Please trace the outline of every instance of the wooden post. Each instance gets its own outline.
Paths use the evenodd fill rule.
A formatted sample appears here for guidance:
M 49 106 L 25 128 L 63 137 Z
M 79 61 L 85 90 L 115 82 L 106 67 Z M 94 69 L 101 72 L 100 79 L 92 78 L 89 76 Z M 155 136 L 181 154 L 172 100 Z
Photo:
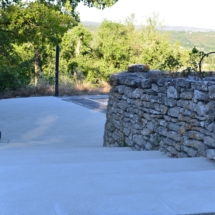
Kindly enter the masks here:
M 57 97 L 59 94 L 59 56 L 60 48 L 58 44 L 56 47 L 56 64 L 55 69 L 56 67 L 55 74 L 55 96 Z

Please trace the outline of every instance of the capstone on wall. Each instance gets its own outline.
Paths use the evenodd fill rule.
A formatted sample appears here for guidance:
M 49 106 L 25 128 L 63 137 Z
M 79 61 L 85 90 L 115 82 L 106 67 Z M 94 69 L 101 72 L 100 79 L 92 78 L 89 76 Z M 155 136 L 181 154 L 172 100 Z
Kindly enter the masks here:
M 207 78 L 194 80 L 196 78 L 176 78 L 164 77 L 161 75 L 145 73 L 136 72 L 122 72 L 111 76 L 112 88 L 109 95 L 109 100 L 107 110 L 104 138 L 104 146 L 131 146 L 137 150 L 161 150 L 170 156 L 177 157 L 189 157 L 206 156 L 211 159 L 215 159 L 215 78 Z

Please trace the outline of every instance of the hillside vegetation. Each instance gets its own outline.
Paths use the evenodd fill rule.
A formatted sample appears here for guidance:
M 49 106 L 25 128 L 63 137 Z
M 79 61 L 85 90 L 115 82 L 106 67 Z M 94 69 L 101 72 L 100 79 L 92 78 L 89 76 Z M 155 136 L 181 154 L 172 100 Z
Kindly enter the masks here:
M 172 44 L 179 42 L 181 46 L 187 49 L 191 49 L 196 46 L 199 50 L 207 52 L 215 51 L 215 30 L 197 28 L 185 27 L 165 26 L 163 27 L 158 27 L 159 32 L 162 34 L 168 35 L 168 38 Z M 82 22 L 83 26 L 92 32 L 96 32 L 99 27 L 101 23 L 95 22 Z M 141 26 L 134 26 L 138 29 L 141 29 Z M 162 29 L 164 30 L 159 30 Z
M 182 47 L 189 49 L 192 49 L 194 46 L 198 48 L 199 50 L 207 52 L 215 51 L 215 32 L 194 32 L 176 31 L 169 31 L 161 33 L 168 33 L 169 36 L 168 37 L 172 44 L 173 42 L 173 44 L 178 41 L 179 41 Z
M 47 89 L 52 89 L 55 82 L 55 47 L 58 43 L 61 49 L 60 56 L 60 86 L 66 86 L 66 89 L 74 89 L 74 86 L 92 86 L 97 87 L 109 81 L 110 74 L 127 70 L 128 64 L 141 63 L 148 64 L 151 69 L 159 69 L 171 72 L 181 71 L 185 75 L 198 71 L 198 63 L 202 55 L 203 48 L 200 43 L 204 33 L 195 33 L 175 34 L 176 32 L 159 31 L 157 27 L 158 20 L 156 16 L 149 17 L 145 26 L 138 28 L 134 25 L 134 16 L 129 17 L 122 23 L 105 20 L 98 26 L 83 26 L 79 21 L 75 14 L 71 15 L 67 10 L 69 6 L 65 5 L 65 13 L 61 13 L 57 11 L 55 6 L 35 2 L 31 2 L 22 7 L 11 5 L 8 10 L 4 9 L 0 10 L 0 21 L 5 24 L 0 31 L 0 93 L 5 93 L 11 90 L 16 91 L 19 89 L 29 89 L 33 92 L 32 87 L 37 91 L 45 91 L 41 86 L 47 86 Z M 215 68 L 213 58 L 208 58 L 204 61 L 203 70 L 211 70 Z M 175 39 L 175 35 L 180 35 L 179 39 Z M 189 46 L 185 46 L 186 41 L 189 41 Z M 197 37 L 191 37 L 191 35 L 200 35 Z M 180 41 L 180 37 L 183 37 L 183 41 Z M 107 0 L 102 0 L 105 2 L 110 2 Z M 70 90 L 65 94 L 70 94 Z M 88 0 L 90 3 L 95 1 Z

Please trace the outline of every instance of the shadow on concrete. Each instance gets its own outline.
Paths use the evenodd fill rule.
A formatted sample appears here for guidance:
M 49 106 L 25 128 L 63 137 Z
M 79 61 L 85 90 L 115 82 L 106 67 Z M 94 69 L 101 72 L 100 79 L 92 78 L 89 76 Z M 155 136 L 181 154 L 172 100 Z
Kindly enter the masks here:
M 62 99 L 65 101 L 71 102 L 76 104 L 87 108 L 92 110 L 104 113 L 106 113 L 107 107 L 107 105 L 91 100 L 90 100 L 86 98 L 81 98 L 82 97 L 78 98 L 74 98 Z

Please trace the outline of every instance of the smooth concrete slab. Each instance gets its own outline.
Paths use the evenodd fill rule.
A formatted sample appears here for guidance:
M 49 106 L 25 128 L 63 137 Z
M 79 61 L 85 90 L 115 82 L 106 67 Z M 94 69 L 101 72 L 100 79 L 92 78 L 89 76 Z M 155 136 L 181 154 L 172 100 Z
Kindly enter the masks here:
M 41 98 L 31 98 L 0 100 L 0 128 L 3 140 L 10 140 L 9 143 L 4 142 L 0 143 L 0 215 L 53 215 L 132 215 L 155 214 L 193 214 L 215 212 L 215 164 L 204 158 L 171 159 L 158 152 L 139 152 L 133 151 L 129 148 L 102 148 L 105 114 L 93 111 L 71 103 L 63 101 L 59 98 L 49 97 Z
M 101 150 L 93 152 L 92 149 L 88 148 L 88 153 L 86 149 L 82 152 L 75 150 L 69 150 L 65 151 L 61 150 L 45 150 L 44 149 L 32 151 L 28 150 L 27 151 L 23 150 L 9 152 L 5 153 L 0 151 L 0 165 L 17 165 L 17 161 L 20 164 L 28 162 L 32 162 L 33 157 L 37 162 L 60 163 L 89 163 L 93 162 L 124 161 L 149 160 L 166 159 L 169 161 L 169 159 L 166 155 L 164 155 L 157 151 L 147 152 L 143 152 L 128 150 L 123 150 L 121 151 L 117 150 L 113 151 Z M 96 149 L 98 148 L 93 148 Z
M 57 147 L 65 146 L 67 143 L 71 147 L 101 146 L 103 141 L 103 137 L 105 118 L 105 114 L 100 113 L 74 104 L 63 101 L 61 99 L 53 97 L 34 97 L 30 98 L 10 99 L 0 100 L 0 108 L 1 112 L 0 127 L 2 134 L 2 139 L 11 141 L 7 146 L 13 148 L 38 146 L 41 145 L 53 145 L 57 144 Z
M 119 164 L 113 166 L 108 163 L 102 163 L 94 166 L 85 164 L 84 165 L 58 164 L 28 165 L 6 167 L 5 171 L 1 167 L 0 200 L 0 214 L 84 214 L 175 214 L 207 212 L 214 211 L 215 185 L 215 171 L 212 170 L 200 172 L 196 171 L 192 172 L 186 172 L 143 174 L 141 170 L 137 171 L 131 171 L 124 165 L 118 166 Z M 99 168 L 102 172 L 98 171 Z

